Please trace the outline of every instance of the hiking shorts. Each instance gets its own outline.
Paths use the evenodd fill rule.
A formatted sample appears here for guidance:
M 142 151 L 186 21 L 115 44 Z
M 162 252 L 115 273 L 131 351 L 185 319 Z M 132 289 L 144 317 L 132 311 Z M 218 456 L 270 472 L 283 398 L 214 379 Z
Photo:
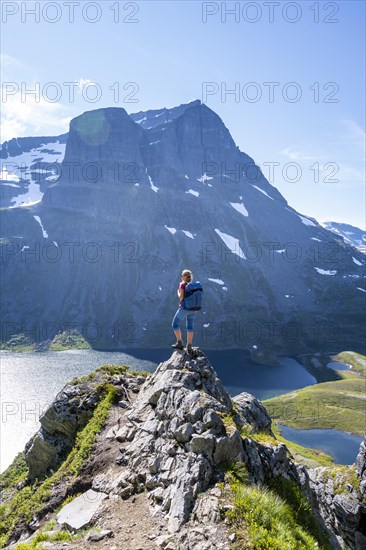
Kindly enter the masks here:
M 178 308 L 178 309 L 173 319 L 172 323 L 172 327 L 175 331 L 180 329 L 180 324 L 186 317 L 186 326 L 187 332 L 192 332 L 194 331 L 194 327 L 195 311 L 189 310 L 182 308 Z

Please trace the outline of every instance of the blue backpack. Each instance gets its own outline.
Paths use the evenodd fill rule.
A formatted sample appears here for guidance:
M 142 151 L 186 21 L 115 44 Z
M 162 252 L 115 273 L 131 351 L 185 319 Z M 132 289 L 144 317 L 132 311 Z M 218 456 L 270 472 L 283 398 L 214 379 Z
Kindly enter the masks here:
M 190 310 L 194 310 L 196 311 L 201 309 L 202 300 L 203 294 L 203 289 L 201 283 L 198 281 L 194 282 L 189 282 L 186 286 L 184 292 L 184 304 L 183 302 L 184 309 Z

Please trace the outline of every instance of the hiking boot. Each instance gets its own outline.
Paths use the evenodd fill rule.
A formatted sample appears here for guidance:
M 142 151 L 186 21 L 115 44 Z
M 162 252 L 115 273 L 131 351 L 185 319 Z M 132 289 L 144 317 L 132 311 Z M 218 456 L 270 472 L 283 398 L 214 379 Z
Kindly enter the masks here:
M 187 353 L 191 353 L 192 351 L 192 344 L 190 343 L 188 343 L 186 347 L 186 349 Z
M 172 345 L 172 348 L 180 350 L 183 350 L 184 348 L 184 346 L 182 340 L 178 340 L 175 344 Z

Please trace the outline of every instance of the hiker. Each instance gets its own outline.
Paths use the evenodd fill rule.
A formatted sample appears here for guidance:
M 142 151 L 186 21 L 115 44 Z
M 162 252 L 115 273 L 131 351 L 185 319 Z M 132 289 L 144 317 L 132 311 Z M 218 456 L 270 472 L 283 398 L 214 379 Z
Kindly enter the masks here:
M 187 337 L 187 344 L 186 351 L 191 354 L 192 346 L 195 315 L 196 311 L 185 308 L 184 300 L 185 294 L 185 288 L 188 283 L 192 281 L 193 276 L 191 270 L 185 269 L 182 273 L 182 279 L 177 292 L 180 301 L 178 309 L 173 319 L 172 324 L 177 340 L 175 344 L 172 345 L 173 348 L 180 350 L 184 349 L 180 327 L 180 323 L 186 318 Z

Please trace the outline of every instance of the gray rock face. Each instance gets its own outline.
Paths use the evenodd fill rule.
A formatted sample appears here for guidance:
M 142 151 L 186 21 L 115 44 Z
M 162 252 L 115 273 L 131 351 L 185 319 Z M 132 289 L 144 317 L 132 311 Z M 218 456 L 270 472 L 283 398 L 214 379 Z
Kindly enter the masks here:
M 41 428 L 27 444 L 25 448 L 25 457 L 29 470 L 29 478 L 33 479 L 41 476 L 51 468 L 56 466 L 60 460 L 73 446 L 77 432 L 84 426 L 90 418 L 98 400 L 98 391 L 87 386 L 70 384 L 65 386 L 55 399 L 51 405 L 40 418 Z
M 242 427 L 248 427 L 254 432 L 260 433 L 260 431 L 271 435 L 271 419 L 264 406 L 252 395 L 245 392 L 242 393 L 234 397 L 233 401 L 237 406 L 238 410 L 238 414 L 234 416 L 236 423 Z
M 359 452 L 356 459 L 356 468 L 357 474 L 360 479 L 360 483 L 361 493 L 364 497 L 366 494 L 366 434 L 362 443 L 361 444 Z
M 58 176 L 46 188 L 41 202 L 32 206 L 6 210 L 2 224 L 3 250 L 2 296 L 3 338 L 36 326 L 35 340 L 42 340 L 71 325 L 96 349 L 155 348 L 171 338 L 170 322 L 177 306 L 176 291 L 181 266 L 194 264 L 195 276 L 204 284 L 205 304 L 199 316 L 195 342 L 207 349 L 246 348 L 259 355 L 299 352 L 331 348 L 362 349 L 364 293 L 359 289 L 365 260 L 365 256 L 314 221 L 299 215 L 266 179 L 250 157 L 239 150 L 219 116 L 198 101 L 175 108 L 128 115 L 124 109 L 110 108 L 87 112 L 71 121 L 65 153 Z M 15 143 L 9 142 L 4 153 L 10 161 L 18 151 Z M 39 216 L 41 226 L 33 216 Z
M 129 424 L 133 425 L 132 438 L 124 438 L 123 455 L 124 480 L 131 484 L 129 488 L 123 487 L 130 494 L 136 484 L 141 483 L 145 486 L 155 511 L 167 515 L 170 533 L 180 533 L 181 548 L 193 548 L 192 541 L 197 540 L 197 547 L 204 548 L 216 537 L 206 535 L 212 528 L 215 532 L 217 520 L 217 496 L 209 494 L 208 488 L 223 475 L 219 468 L 229 461 L 244 461 L 253 481 L 261 481 L 277 475 L 295 476 L 296 471 L 287 457 L 285 445 L 270 447 L 259 444 L 248 438 L 243 440 L 234 422 L 235 418 L 246 424 L 249 418 L 255 418 L 254 429 L 269 429 L 270 421 L 266 410 L 254 397 L 247 394 L 238 399 L 238 412 L 234 412 L 232 401 L 205 355 L 195 347 L 193 354 L 189 356 L 183 352 L 174 352 L 169 360 L 161 364 L 155 372 L 145 383 L 130 410 L 125 413 Z M 207 514 L 211 514 L 211 527 L 205 531 L 200 523 Z M 225 428 L 225 420 L 230 418 L 230 428 Z M 105 482 L 99 481 L 101 489 L 109 486 Z M 216 502 L 211 511 L 207 503 L 212 501 Z M 204 493 L 206 500 L 197 499 L 198 495 Z M 190 535 L 188 535 L 188 527 L 181 531 L 188 520 Z M 118 439 L 117 429 L 114 436 Z M 217 541 L 222 541 L 221 534 Z M 227 548 L 223 545 L 216 548 Z
M 107 494 L 95 491 L 90 489 L 73 500 L 64 506 L 57 515 L 57 522 L 61 525 L 65 524 L 69 528 L 72 530 L 78 530 L 89 525 L 92 519 L 102 504 L 103 500 L 107 498 Z M 103 536 L 111 536 L 106 534 Z
M 271 420 L 263 405 L 253 396 L 244 392 L 231 400 L 205 355 L 196 347 L 191 357 L 183 352 L 174 352 L 169 360 L 159 365 L 158 369 L 143 385 L 133 406 L 126 413 L 128 421 L 133 426 L 123 448 L 123 475 L 111 494 L 130 495 L 141 482 L 147 490 L 154 512 L 167 516 L 169 532 L 175 533 L 177 549 L 203 548 L 228 548 L 228 537 L 219 518 L 217 494 L 209 488 L 221 479 L 220 466 L 231 461 L 241 461 L 246 465 L 251 482 L 262 484 L 277 476 L 293 480 L 303 489 L 311 502 L 322 528 L 330 534 L 333 547 L 340 549 L 346 544 L 351 550 L 361 550 L 365 542 L 364 524 L 365 508 L 359 489 L 347 485 L 346 493 L 338 491 L 343 479 L 325 475 L 326 467 L 308 471 L 290 460 L 285 444 L 262 444 L 247 436 L 241 436 L 240 431 L 244 427 L 244 433 L 264 432 L 271 435 Z M 358 475 L 362 481 L 365 474 L 365 448 L 363 444 L 357 460 Z
M 169 525 L 172 532 L 177 531 L 188 518 L 198 494 L 206 490 L 213 478 L 214 464 L 219 462 L 214 457 L 218 433 L 225 432 L 219 415 L 228 413 L 232 410 L 231 400 L 206 357 L 201 353 L 193 358 L 175 351 L 170 360 L 160 365 L 157 370 L 143 386 L 128 417 L 136 426 L 134 439 L 126 449 L 130 470 L 145 480 L 148 489 L 154 489 L 151 494 L 152 501 L 159 501 L 158 506 L 169 512 Z M 224 452 L 217 458 L 228 461 L 229 455 Z M 163 490 L 155 492 L 158 487 Z
M 336 476 L 328 468 L 322 467 L 307 471 L 298 467 L 299 477 L 303 489 L 307 495 L 314 509 L 318 514 L 321 521 L 330 535 L 333 548 L 340 550 L 346 547 L 355 550 L 363 550 L 366 546 L 366 505 L 363 497 L 364 491 L 364 483 L 355 482 L 356 475 L 365 466 L 364 445 L 363 441 L 358 458 L 357 470 L 351 466 L 348 472 L 339 472 Z

